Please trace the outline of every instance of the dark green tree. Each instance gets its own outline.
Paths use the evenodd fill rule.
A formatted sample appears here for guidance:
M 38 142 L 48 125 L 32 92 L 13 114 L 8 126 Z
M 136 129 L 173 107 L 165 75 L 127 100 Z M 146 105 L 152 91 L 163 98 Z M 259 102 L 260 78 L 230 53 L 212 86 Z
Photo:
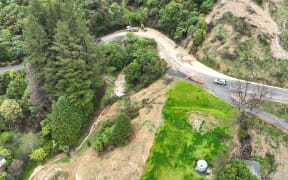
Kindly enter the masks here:
M 84 111 L 87 107 L 90 111 L 93 107 L 94 92 L 92 88 L 91 89 L 93 79 L 90 78 L 93 71 L 89 70 L 87 63 L 85 61 L 85 51 L 84 47 L 80 45 L 80 39 L 73 36 L 70 30 L 67 22 L 58 21 L 55 37 L 55 41 L 53 45 L 50 49 L 54 52 L 55 58 L 47 60 L 49 61 L 45 68 L 45 79 L 48 79 L 44 85 L 44 89 L 48 94 L 50 100 L 54 100 L 61 96 L 66 96 L 69 101 L 76 107 Z
M 131 130 L 131 122 L 130 118 L 126 114 L 120 113 L 115 117 L 116 121 L 112 131 L 112 139 L 111 143 L 114 144 L 119 145 L 124 144 L 130 134 Z
M 245 180 L 257 180 L 257 177 L 252 174 L 248 168 L 246 163 L 242 161 L 238 160 L 232 160 L 223 167 L 219 172 L 216 177 L 216 180 Z
M 51 127 L 51 131 L 52 139 L 60 146 L 68 146 L 70 147 L 77 144 L 80 132 L 81 127 L 81 123 L 83 120 L 83 116 L 81 112 L 76 108 L 71 105 L 65 97 L 61 96 L 62 97 L 59 97 L 58 101 L 53 103 L 52 108 L 52 112 L 47 117 Z
M 41 26 L 38 21 L 38 19 L 31 15 L 27 18 L 27 19 L 25 23 L 24 33 L 23 31 L 25 42 L 25 47 L 27 56 L 25 60 L 27 64 L 28 63 L 32 66 L 34 74 L 35 74 L 40 81 L 44 81 L 44 75 L 43 66 L 44 68 L 47 61 L 49 40 L 45 31 L 45 27 Z
M 83 10 L 79 8 L 78 2 L 72 0 L 58 1 L 50 1 L 38 3 L 33 0 L 30 9 L 31 12 L 27 20 L 24 33 L 28 55 L 26 62 L 32 65 L 34 75 L 36 75 L 50 102 L 55 101 L 61 96 L 65 95 L 71 104 L 85 112 L 88 116 L 92 112 L 96 101 L 96 92 L 102 84 L 101 76 L 99 76 L 100 66 L 98 59 L 97 50 L 92 38 L 89 34 L 85 19 Z M 44 14 L 36 11 L 37 8 L 43 10 Z
M 11 71 L 10 74 L 10 79 L 11 79 L 9 84 L 7 90 L 6 96 L 11 99 L 21 99 L 27 87 L 26 76 L 26 75 L 25 71 Z
M 183 5 L 174 1 L 171 1 L 170 3 L 165 6 L 165 8 L 160 11 L 160 17 L 159 22 L 158 22 L 162 30 L 167 33 L 170 37 L 174 37 L 174 34 L 176 30 L 176 28 L 179 22 L 181 22 L 181 20 L 183 17 L 182 15 Z

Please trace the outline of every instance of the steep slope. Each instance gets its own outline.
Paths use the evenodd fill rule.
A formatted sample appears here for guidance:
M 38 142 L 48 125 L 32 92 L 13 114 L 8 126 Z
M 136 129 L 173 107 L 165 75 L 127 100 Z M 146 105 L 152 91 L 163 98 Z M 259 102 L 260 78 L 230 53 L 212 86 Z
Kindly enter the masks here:
M 197 52 L 198 59 L 207 65 L 215 69 L 228 75 L 248 80 L 251 80 L 277 86 L 286 87 L 288 86 L 286 73 L 288 65 L 288 54 L 279 44 L 278 31 L 278 27 L 271 17 L 267 8 L 263 8 L 247 0 L 240 0 L 238 1 L 223 1 L 218 3 L 207 17 L 206 20 L 210 28 L 204 42 Z M 264 7 L 269 6 L 265 4 Z

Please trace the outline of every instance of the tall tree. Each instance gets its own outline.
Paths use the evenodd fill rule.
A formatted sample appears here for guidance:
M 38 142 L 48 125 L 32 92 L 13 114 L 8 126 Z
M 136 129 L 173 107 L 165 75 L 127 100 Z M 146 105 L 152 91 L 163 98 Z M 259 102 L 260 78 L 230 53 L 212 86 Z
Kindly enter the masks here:
M 99 64 L 97 58 L 97 50 L 92 38 L 89 33 L 84 16 L 84 11 L 80 9 L 78 3 L 72 0 L 66 0 L 62 1 L 47 1 L 45 6 L 42 5 L 33 1 L 30 16 L 27 21 L 25 34 L 27 47 L 29 47 L 29 55 L 26 62 L 32 65 L 33 71 L 41 82 L 41 85 L 46 93 L 50 102 L 55 101 L 61 96 L 65 95 L 72 105 L 90 114 L 92 112 L 95 102 L 97 88 L 101 85 L 102 81 L 99 75 Z M 42 18 L 42 14 L 38 14 L 34 11 L 37 7 L 44 10 L 46 12 L 46 19 Z M 35 17 L 36 15 L 41 17 Z
M 58 21 L 57 25 L 55 37 L 55 41 L 50 49 L 54 52 L 55 58 L 49 60 L 47 65 L 44 70 L 45 70 L 45 79 L 47 79 L 46 83 L 44 84 L 44 88 L 49 96 L 50 100 L 54 100 L 61 96 L 66 95 L 69 101 L 74 105 L 79 108 L 83 110 L 88 107 L 91 109 L 91 105 L 93 108 L 93 103 L 94 93 L 91 87 L 93 79 L 90 79 L 90 77 L 93 72 L 89 70 L 86 62 L 85 61 L 85 49 L 80 44 L 80 39 L 72 35 L 67 22 Z
M 27 19 L 25 25 L 25 29 L 23 33 L 24 34 L 25 44 L 25 48 L 28 56 L 26 57 L 25 62 L 31 64 L 31 65 L 38 79 L 42 81 L 43 79 L 43 71 L 42 69 L 46 62 L 48 54 L 47 50 L 49 42 L 49 40 L 43 26 L 40 25 L 37 18 L 36 18 L 32 15 L 30 15 Z
M 82 113 L 76 108 L 71 105 L 66 98 L 62 96 L 62 97 L 59 98 L 57 102 L 53 103 L 52 107 L 52 111 L 50 115 L 48 115 L 48 122 L 50 123 L 52 139 L 60 146 L 69 146 L 76 145 L 78 141 L 79 136 L 81 127 L 81 122 L 83 119 Z

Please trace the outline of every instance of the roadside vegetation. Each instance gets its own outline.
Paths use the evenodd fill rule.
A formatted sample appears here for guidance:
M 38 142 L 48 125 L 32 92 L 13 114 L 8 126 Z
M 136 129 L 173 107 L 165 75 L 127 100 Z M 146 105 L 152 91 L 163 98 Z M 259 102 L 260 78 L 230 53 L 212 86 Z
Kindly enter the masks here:
M 286 104 L 274 102 L 267 101 L 263 101 L 261 104 L 261 105 L 260 109 L 268 113 L 275 115 L 277 117 L 286 121 L 288 121 L 288 105 Z
M 142 38 L 137 38 L 133 34 L 129 34 L 118 42 L 106 43 L 100 47 L 101 51 L 104 55 L 105 61 L 105 65 L 107 72 L 111 74 L 119 72 L 123 70 L 125 74 L 126 81 L 128 88 L 136 90 L 146 87 L 156 80 L 160 78 L 166 72 L 167 68 L 167 64 L 163 59 L 159 59 L 157 49 L 157 44 L 154 40 L 150 39 Z
M 24 45 L 22 31 L 23 20 L 25 16 L 26 12 L 25 7 L 26 9 L 27 4 L 28 3 L 22 0 L 18 0 L 16 1 L 1 1 L 0 4 L 0 60 L 0 66 L 4 66 L 8 64 L 16 64 L 21 62 L 22 61 L 25 54 L 24 49 Z
M 217 158 L 225 158 L 225 155 L 228 153 L 231 142 L 231 130 L 230 128 L 237 116 L 237 110 L 219 99 L 195 86 L 183 81 L 179 81 L 168 93 L 168 99 L 163 108 L 163 123 L 157 131 L 155 138 L 153 147 L 151 149 L 149 157 L 146 164 L 142 179 L 160 179 L 164 178 L 173 179 L 182 179 L 186 178 L 191 179 L 202 179 L 194 170 L 196 161 L 200 159 L 205 159 L 211 167 L 217 166 L 216 162 Z M 197 117 L 200 119 L 193 118 L 193 114 L 197 114 L 197 112 L 205 115 Z M 197 128 L 194 121 L 200 120 L 202 119 L 201 125 Z M 210 120 L 208 114 L 210 114 L 210 118 L 215 118 L 214 122 Z
M 122 1 L 121 3 L 118 1 L 91 2 L 86 5 L 87 12 L 90 22 L 90 29 L 97 37 L 123 28 L 128 25 L 136 26 L 140 26 L 140 24 L 148 25 L 162 31 L 171 38 L 177 41 L 181 40 L 190 35 L 194 36 L 194 42 L 195 46 L 199 46 L 204 39 L 207 30 L 207 26 L 205 22 L 205 15 L 209 13 L 216 1 L 212 0 L 196 1 L 198 0 L 180 1 L 152 1 L 147 0 L 143 1 Z
M 86 10 L 85 15 L 89 20 L 89 30 L 97 37 L 110 33 L 123 28 L 128 25 L 139 26 L 143 24 L 159 29 L 175 40 L 179 41 L 190 35 L 194 36 L 194 42 L 195 46 L 199 46 L 204 39 L 207 29 L 205 22 L 205 15 L 210 12 L 216 0 L 207 0 L 203 1 L 191 0 L 187 2 L 177 1 L 147 1 L 147 0 L 139 2 L 129 1 L 122 1 L 121 3 L 118 1 L 89 1 L 85 2 L 76 0 L 77 6 L 83 10 Z M 34 0 L 19 0 L 15 1 L 0 1 L 0 48 L 1 52 L 0 57 L 0 66 L 4 66 L 8 64 L 16 64 L 21 62 L 28 53 L 25 52 L 25 45 L 23 35 L 23 31 L 25 27 L 25 20 L 28 15 L 29 17 L 30 9 L 28 7 Z M 44 24 L 46 20 L 51 29 L 56 23 L 53 25 L 52 21 L 46 19 L 42 19 Z M 52 11 L 48 13 L 52 16 L 54 16 Z M 52 30 L 47 30 L 51 32 L 47 36 L 51 36 Z M 35 10 L 42 7 L 38 6 Z

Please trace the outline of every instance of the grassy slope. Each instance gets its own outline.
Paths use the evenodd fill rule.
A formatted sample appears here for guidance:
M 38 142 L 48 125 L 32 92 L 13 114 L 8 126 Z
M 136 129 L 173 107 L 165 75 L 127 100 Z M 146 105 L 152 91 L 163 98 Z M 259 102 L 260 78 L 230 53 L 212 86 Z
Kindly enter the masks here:
M 288 121 L 288 104 L 277 103 L 277 102 L 264 101 L 261 106 L 260 109 L 264 111 L 274 115 L 286 121 Z
M 152 148 L 143 174 L 142 179 L 202 179 L 193 170 L 198 159 L 203 159 L 208 160 L 208 163 L 213 166 L 213 162 L 217 157 L 221 156 L 227 152 L 228 148 L 227 148 L 230 131 L 230 126 L 237 113 L 231 106 L 210 94 L 195 86 L 182 81 L 179 81 L 168 93 L 168 99 L 163 109 L 163 114 L 164 120 L 162 125 L 158 130 L 155 137 L 154 144 Z M 220 123 L 216 125 L 215 129 L 202 135 L 192 127 L 187 120 L 191 111 L 200 111 L 209 113 L 219 120 L 220 120 Z

